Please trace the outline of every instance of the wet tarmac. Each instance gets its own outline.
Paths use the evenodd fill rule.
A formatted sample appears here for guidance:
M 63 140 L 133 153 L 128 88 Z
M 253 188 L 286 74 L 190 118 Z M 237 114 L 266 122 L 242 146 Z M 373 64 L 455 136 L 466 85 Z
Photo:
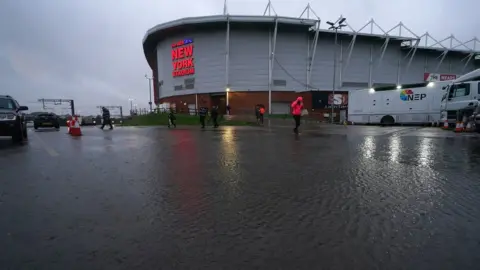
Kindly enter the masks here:
M 83 137 L 73 138 L 60 131 L 29 131 L 29 142 L 21 146 L 13 146 L 9 140 L 0 140 L 0 269 L 89 269 L 425 269 L 477 269 L 480 264 L 480 141 L 478 134 L 459 134 L 434 128 L 396 127 L 326 126 L 318 129 L 306 129 L 297 137 L 287 128 L 242 128 L 226 127 L 219 130 L 200 131 L 197 127 L 172 130 L 164 128 L 119 128 L 113 131 L 85 128 Z

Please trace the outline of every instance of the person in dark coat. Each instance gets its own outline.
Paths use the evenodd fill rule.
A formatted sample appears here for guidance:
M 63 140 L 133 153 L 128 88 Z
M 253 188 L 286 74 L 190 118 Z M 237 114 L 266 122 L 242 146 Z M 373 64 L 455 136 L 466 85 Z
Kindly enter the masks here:
M 219 115 L 218 110 L 218 106 L 212 106 L 211 113 L 211 118 L 213 122 L 214 128 L 217 128 L 219 126 L 218 123 L 218 117 Z
M 168 115 L 168 127 L 169 129 L 172 125 L 175 129 L 176 127 L 176 118 L 174 114 L 174 112 L 172 108 L 170 108 Z
M 257 104 L 255 107 L 255 111 L 256 121 L 258 125 L 260 122 L 260 105 Z
M 200 107 L 198 114 L 199 114 L 200 120 L 201 125 L 202 129 L 205 128 L 205 119 L 208 113 L 208 108 L 204 106 Z
M 112 124 L 109 110 L 105 107 L 102 107 L 102 112 L 103 122 L 101 127 L 99 128 L 103 130 L 106 124 L 107 126 L 107 123 L 110 127 L 110 130 L 114 129 L 113 128 Z

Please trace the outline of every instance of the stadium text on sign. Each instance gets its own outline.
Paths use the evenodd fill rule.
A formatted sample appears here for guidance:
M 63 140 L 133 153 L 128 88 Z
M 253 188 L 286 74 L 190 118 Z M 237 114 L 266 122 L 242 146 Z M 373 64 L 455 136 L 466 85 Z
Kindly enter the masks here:
M 173 43 L 171 46 L 172 48 L 171 52 L 172 62 L 172 76 L 177 77 L 191 75 L 195 74 L 193 51 L 194 47 L 192 39 L 186 39 Z

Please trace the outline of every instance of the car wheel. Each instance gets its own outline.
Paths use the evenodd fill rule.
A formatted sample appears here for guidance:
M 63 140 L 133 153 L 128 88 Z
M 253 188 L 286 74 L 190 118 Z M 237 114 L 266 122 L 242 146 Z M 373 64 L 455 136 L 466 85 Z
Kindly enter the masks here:
M 17 124 L 14 133 L 12 135 L 12 141 L 15 143 L 21 143 L 23 140 L 23 131 L 21 127 L 21 125 Z
M 28 128 L 24 127 L 22 133 L 23 133 L 23 137 L 24 139 L 28 139 L 28 134 L 27 129 Z

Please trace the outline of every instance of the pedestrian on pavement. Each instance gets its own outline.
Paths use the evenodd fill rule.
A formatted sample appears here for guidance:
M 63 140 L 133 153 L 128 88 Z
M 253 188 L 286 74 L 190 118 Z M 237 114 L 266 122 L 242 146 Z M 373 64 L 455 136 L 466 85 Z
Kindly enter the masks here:
M 217 128 L 219 126 L 218 123 L 218 114 L 219 116 L 218 110 L 218 106 L 212 106 L 211 113 L 211 118 L 213 122 L 214 128 Z
M 101 127 L 99 128 L 103 130 L 106 124 L 108 124 L 110 126 L 110 130 L 113 130 L 113 128 L 112 124 L 109 110 L 105 107 L 102 107 L 102 112 L 103 122 Z
M 260 124 L 263 125 L 264 123 L 264 119 L 265 109 L 262 105 L 262 107 L 260 107 L 259 112 L 259 116 Z
M 229 104 L 228 103 L 226 107 L 227 115 L 230 115 L 230 112 L 231 108 Z
M 168 115 L 168 127 L 169 129 L 172 125 L 175 129 L 176 127 L 176 118 L 174 114 L 173 108 L 170 108 Z
M 204 129 L 205 127 L 205 119 L 208 113 L 208 108 L 204 106 L 200 107 L 200 108 L 198 113 L 200 118 L 201 128 Z
M 300 124 L 302 111 L 304 108 L 303 102 L 303 98 L 298 96 L 296 100 L 292 102 L 291 107 L 293 117 L 295 121 L 295 124 L 294 133 L 298 134 L 299 132 L 298 127 L 299 129 Z
M 257 104 L 255 107 L 255 111 L 256 121 L 258 125 L 260 122 L 260 105 Z

